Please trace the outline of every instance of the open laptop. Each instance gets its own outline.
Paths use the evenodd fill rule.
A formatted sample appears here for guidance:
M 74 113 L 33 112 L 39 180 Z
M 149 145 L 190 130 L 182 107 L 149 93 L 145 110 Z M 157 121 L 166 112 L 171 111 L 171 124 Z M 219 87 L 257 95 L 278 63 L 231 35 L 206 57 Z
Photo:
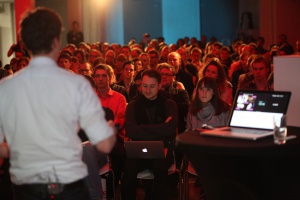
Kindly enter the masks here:
M 164 145 L 163 141 L 125 141 L 125 144 L 124 142 L 127 158 L 136 158 L 147 159 L 164 158 L 165 156 L 164 149 Z
M 212 129 L 201 132 L 201 135 L 235 138 L 241 139 L 254 140 L 272 135 L 273 133 L 273 116 L 278 115 L 282 116 L 282 115 L 286 114 L 288 106 L 290 100 L 291 92 L 273 91 L 265 91 L 243 90 L 239 90 L 236 94 L 232 108 L 229 121 L 226 127 Z

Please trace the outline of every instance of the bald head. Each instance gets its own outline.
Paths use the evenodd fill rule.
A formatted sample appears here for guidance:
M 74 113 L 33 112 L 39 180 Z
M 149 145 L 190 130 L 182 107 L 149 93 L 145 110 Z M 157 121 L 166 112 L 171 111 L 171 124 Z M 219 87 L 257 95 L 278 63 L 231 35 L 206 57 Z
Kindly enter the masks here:
M 175 71 L 176 75 L 177 74 L 179 70 L 182 63 L 180 54 L 176 52 L 171 52 L 170 54 L 169 52 L 168 59 L 168 63 L 172 65 L 174 67 Z

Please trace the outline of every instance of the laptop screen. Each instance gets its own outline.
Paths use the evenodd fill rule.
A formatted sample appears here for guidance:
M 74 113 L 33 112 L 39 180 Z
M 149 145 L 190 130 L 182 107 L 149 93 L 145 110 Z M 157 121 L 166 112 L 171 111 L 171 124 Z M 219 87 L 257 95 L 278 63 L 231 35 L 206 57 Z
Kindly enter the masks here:
M 288 106 L 291 93 L 289 92 L 267 91 L 251 91 L 239 90 L 236 95 L 232 109 L 231 115 L 230 117 L 229 126 L 238 127 L 252 128 L 265 129 L 269 129 L 269 130 L 273 129 L 273 115 L 282 115 L 286 114 Z

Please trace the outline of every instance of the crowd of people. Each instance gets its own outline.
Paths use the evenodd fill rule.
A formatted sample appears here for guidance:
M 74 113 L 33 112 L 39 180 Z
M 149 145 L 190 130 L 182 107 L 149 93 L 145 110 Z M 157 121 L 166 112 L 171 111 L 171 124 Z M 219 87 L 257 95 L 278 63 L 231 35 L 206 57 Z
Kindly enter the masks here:
M 73 126 L 77 126 L 71 114 L 82 107 L 82 112 L 91 113 L 101 105 L 107 115 L 112 115 L 112 119 L 117 128 L 117 140 L 112 150 L 109 154 L 112 169 L 115 173 L 115 187 L 121 182 L 122 199 L 135 199 L 136 175 L 142 168 L 152 168 L 155 176 L 153 188 L 148 189 L 146 194 L 149 198 L 158 199 L 167 199 L 173 188 L 164 189 L 168 182 L 168 169 L 175 157 L 177 168 L 181 166 L 182 154 L 174 145 L 176 135 L 188 130 L 200 129 L 204 124 L 217 127 L 226 125 L 235 93 L 238 89 L 273 90 L 273 56 L 300 54 L 300 40 L 298 40 L 295 49 L 288 43 L 287 36 L 283 34 L 279 36 L 278 44 L 265 49 L 263 36 L 256 39 L 249 37 L 245 40 L 237 39 L 230 46 L 225 46 L 213 38 L 209 42 L 204 35 L 200 39 L 186 37 L 178 40 L 176 44 L 165 44 L 163 36 L 152 40 L 148 34 L 144 34 L 140 44 L 133 40 L 124 45 L 104 42 L 89 43 L 83 42 L 83 35 L 78 30 L 78 23 L 74 22 L 73 27 L 74 31 L 67 35 L 69 44 L 62 48 L 58 48 L 58 42 L 55 37 L 50 38 L 43 48 L 32 45 L 33 41 L 24 41 L 24 35 L 29 33 L 24 32 L 20 41 L 9 49 L 8 56 L 14 55 L 9 64 L 1 66 L 0 76 L 5 80 L 0 82 L 0 94 L 5 96 L 5 84 L 19 79 L 19 88 L 25 87 L 38 106 L 45 106 L 39 101 L 52 101 L 47 108 L 39 107 L 41 111 L 47 112 L 52 109 L 51 116 L 64 115 L 71 118 Z M 123 143 L 127 140 L 158 140 L 163 141 L 168 151 L 166 158 L 145 161 L 138 159 L 127 159 Z M 84 136 L 86 132 L 88 137 L 82 136 L 82 141 L 89 140 L 100 141 L 93 135 L 102 130 L 96 130 L 90 119 L 82 119 L 80 126 Z M 98 106 L 90 107 L 95 104 L 92 95 L 83 80 L 79 79 L 81 75 L 91 84 L 94 93 L 98 98 Z M 13 144 L 10 136 L 3 120 L 0 124 L 9 146 Z M 31 84 L 26 84 L 23 79 L 32 77 L 36 73 L 44 79 L 35 78 L 34 88 L 30 88 Z M 91 157 L 103 158 L 103 154 L 87 154 L 85 160 L 88 167 L 96 162 L 89 163 Z M 94 172 L 89 171 L 90 175 L 97 176 L 99 170 L 105 163 L 98 162 Z M 18 117 L 7 113 L 4 117 L 13 124 Z M 93 190 L 91 199 L 100 199 L 102 194 Z M 52 60 L 36 58 L 54 51 L 51 55 Z M 13 184 L 27 184 L 28 182 L 14 178 Z M 112 198 L 112 181 L 108 186 L 108 198 Z M 70 143 L 75 140 L 63 135 L 64 143 Z M 55 72 L 50 66 L 63 68 L 65 72 Z M 98 183 L 89 182 L 89 188 L 98 187 Z M 36 107 L 32 110 L 33 119 L 44 116 L 35 116 Z M 41 15 L 54 15 L 49 11 L 42 11 Z M 53 79 L 54 84 L 50 87 L 48 78 Z M 61 99 L 54 98 L 57 93 L 61 95 Z M 5 103 L 0 103 L 2 113 Z M 34 127 L 28 131 L 34 132 L 38 128 Z M 61 112 L 66 109 L 70 109 L 69 113 Z M 31 90 L 35 90 L 40 93 L 32 93 Z M 79 95 L 87 95 L 81 99 Z M 76 108 L 71 104 L 76 102 Z M 64 127 L 62 122 L 57 123 Z M 15 185 L 16 190 L 21 189 Z M 49 160 L 49 166 L 53 165 Z M 22 30 L 26 29 L 25 24 Z M 22 130 L 13 130 L 17 132 Z

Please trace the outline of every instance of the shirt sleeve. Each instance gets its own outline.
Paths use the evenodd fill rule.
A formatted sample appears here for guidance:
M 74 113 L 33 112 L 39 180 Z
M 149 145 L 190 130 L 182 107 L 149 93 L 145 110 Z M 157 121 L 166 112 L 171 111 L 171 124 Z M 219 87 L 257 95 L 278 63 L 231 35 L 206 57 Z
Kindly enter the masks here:
M 99 100 L 88 81 L 83 78 L 82 80 L 83 80 L 78 89 L 80 93 L 78 94 L 80 95 L 78 105 L 79 110 L 79 114 L 80 120 L 79 118 L 80 127 L 85 130 L 86 133 L 89 139 L 92 144 L 95 144 L 109 137 L 114 133 L 113 129 L 109 126 L 105 118 L 105 114 L 103 109 Z

